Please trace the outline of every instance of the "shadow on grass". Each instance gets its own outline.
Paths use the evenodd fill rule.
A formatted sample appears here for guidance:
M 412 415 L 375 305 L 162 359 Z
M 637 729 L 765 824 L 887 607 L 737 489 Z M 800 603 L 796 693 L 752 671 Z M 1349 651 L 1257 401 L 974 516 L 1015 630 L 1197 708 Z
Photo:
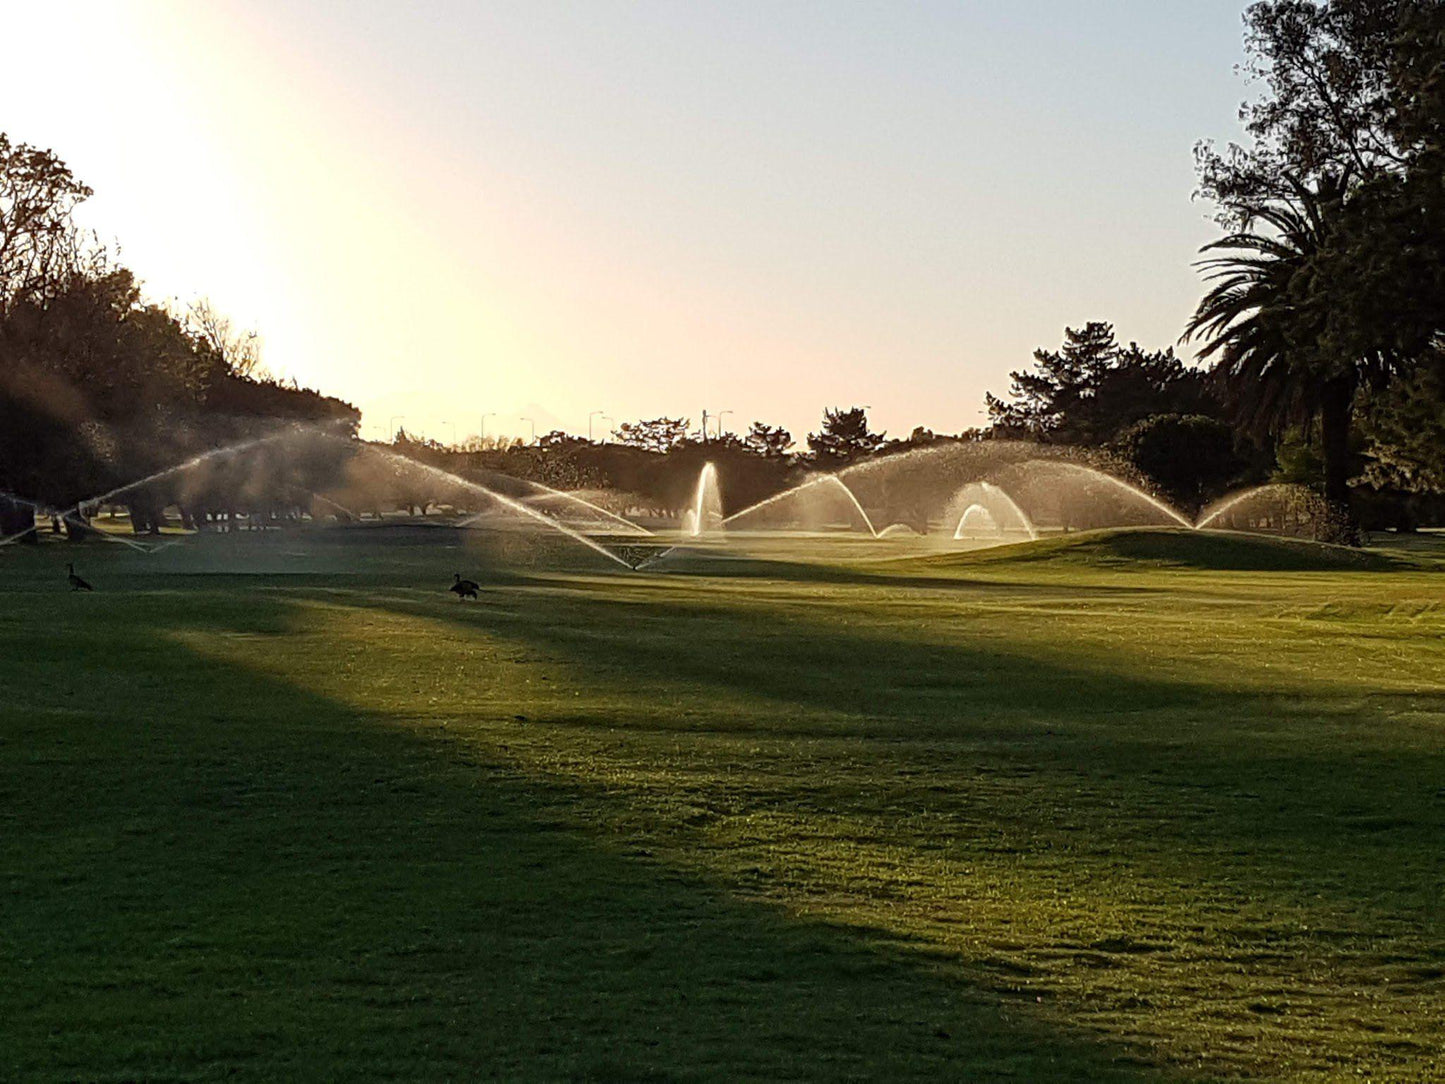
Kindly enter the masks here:
M 54 615 L 44 627 L 0 626 L 3 685 L 14 693 L 0 711 L 0 852 L 5 920 L 0 935 L 0 1072 L 22 1079 L 317 1079 L 477 1077 L 607 1080 L 917 1078 L 1156 1079 L 1122 1051 L 1049 1019 L 1044 1008 L 982 989 L 945 962 L 902 953 L 883 941 L 730 899 L 720 887 L 598 843 L 570 812 L 582 789 L 523 779 L 480 742 L 362 712 L 184 649 L 168 633 L 193 613 L 185 598 L 133 606 L 130 626 L 106 630 L 85 616 Z M 285 604 L 256 597 L 245 608 L 194 615 L 208 631 L 248 637 L 285 634 Z
M 830 565 L 773 558 L 728 558 L 700 557 L 689 561 L 643 567 L 642 572 L 679 579 L 776 580 L 793 583 L 821 583 L 837 586 L 883 587 L 900 592 L 912 590 L 966 590 L 996 593 L 1027 589 L 1049 591 L 1049 585 L 1034 581 L 968 577 L 965 566 L 955 575 L 925 575 L 916 570 L 937 565 L 951 568 L 950 562 L 929 557 L 901 557 L 878 562 L 884 570 L 874 570 L 864 563 Z M 1126 596 L 1143 597 L 1163 593 L 1161 588 L 1135 584 L 1069 584 L 1070 595 L 1077 598 L 1116 598 Z
M 667 599 L 626 603 L 571 592 L 529 595 L 529 605 L 495 615 L 486 606 L 451 607 L 391 598 L 357 603 L 474 628 L 533 648 L 573 669 L 575 685 L 637 703 L 634 716 L 590 718 L 560 699 L 531 721 L 604 735 L 613 731 L 748 733 L 759 740 L 859 739 L 870 770 L 814 780 L 841 814 L 874 815 L 896 806 L 907 783 L 877 784 L 894 770 L 959 772 L 961 764 L 990 764 L 1030 772 L 1034 783 L 997 810 L 1001 821 L 1012 811 L 1024 827 L 1044 808 L 1079 831 L 1070 847 L 1128 854 L 1140 840 L 1124 838 L 1146 824 L 1155 844 L 1172 839 L 1181 871 L 1245 885 L 1262 899 L 1316 898 L 1400 913 L 1437 891 L 1433 841 L 1445 827 L 1438 789 L 1445 767 L 1439 744 L 1369 748 L 1370 730 L 1382 709 L 1438 712 L 1439 692 L 1375 693 L 1363 715 L 1358 691 L 1310 700 L 1122 672 L 1079 666 L 970 642 L 928 641 L 922 627 L 850 625 L 838 608 L 787 613 Z M 719 713 L 702 722 L 675 709 L 688 696 L 768 709 L 762 721 Z M 855 756 L 842 751 L 835 771 L 849 773 Z M 1337 726 L 1353 726 L 1355 734 L 1330 733 Z M 826 776 L 828 754 L 815 753 Z M 1438 912 L 1425 926 L 1439 931 Z
M 961 644 L 951 639 L 950 618 L 976 626 L 998 621 L 998 615 L 952 614 L 936 609 L 887 629 L 871 622 L 866 612 L 834 604 L 815 612 L 794 599 L 761 598 L 740 606 L 635 594 L 623 600 L 604 592 L 547 590 L 554 585 L 538 584 L 542 589 L 495 613 L 492 608 L 500 596 L 484 594 L 481 604 L 453 606 L 399 595 L 357 595 L 338 601 L 430 619 L 441 619 L 542 649 L 595 676 L 623 675 L 635 684 L 654 680 L 752 697 L 764 697 L 810 709 L 846 714 L 850 725 L 877 731 L 899 723 L 910 738 L 932 730 L 955 735 L 1005 732 L 1010 719 L 1028 719 L 1028 733 L 1038 735 L 1041 722 L 1071 723 L 1092 706 L 1116 714 L 1219 702 L 1218 687 L 1072 666 L 973 641 Z M 1056 587 L 1034 585 L 1009 589 L 1017 597 L 1055 598 Z M 880 576 L 890 587 L 899 581 Z

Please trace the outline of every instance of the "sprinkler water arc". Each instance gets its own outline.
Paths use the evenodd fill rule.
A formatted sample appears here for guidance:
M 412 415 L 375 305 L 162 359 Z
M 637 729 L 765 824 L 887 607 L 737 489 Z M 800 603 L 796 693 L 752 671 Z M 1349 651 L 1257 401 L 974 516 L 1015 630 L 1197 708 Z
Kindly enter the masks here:
M 841 491 L 851 506 L 857 513 L 871 537 L 878 538 L 878 533 L 871 519 L 855 495 L 845 482 L 835 474 L 830 473 L 813 478 L 801 484 L 758 502 L 722 520 L 722 525 L 726 527 L 769 507 L 796 496 L 816 487 L 831 486 Z

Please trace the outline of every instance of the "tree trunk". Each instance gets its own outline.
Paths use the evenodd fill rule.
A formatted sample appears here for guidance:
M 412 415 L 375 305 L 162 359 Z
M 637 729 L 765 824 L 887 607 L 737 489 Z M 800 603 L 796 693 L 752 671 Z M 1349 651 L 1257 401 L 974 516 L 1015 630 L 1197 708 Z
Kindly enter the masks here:
M 1350 428 L 1356 381 L 1353 374 L 1327 382 L 1321 390 L 1321 430 L 1324 477 L 1324 495 L 1329 500 L 1346 507 L 1349 498 L 1348 483 L 1350 472 Z

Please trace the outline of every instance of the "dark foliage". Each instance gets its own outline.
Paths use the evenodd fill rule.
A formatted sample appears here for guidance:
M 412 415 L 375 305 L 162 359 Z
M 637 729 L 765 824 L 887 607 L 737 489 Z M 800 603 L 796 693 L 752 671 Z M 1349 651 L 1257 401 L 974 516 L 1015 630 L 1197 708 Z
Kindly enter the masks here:
M 815 465 L 825 469 L 836 469 L 876 452 L 884 445 L 886 434 L 873 432 L 869 428 L 865 407 L 853 407 L 848 409 L 834 408 L 825 410 L 822 425 L 818 432 L 808 434 L 808 443 Z
M 1155 483 L 1175 505 L 1196 510 L 1239 475 L 1246 464 L 1237 451 L 1234 429 L 1218 419 L 1200 415 L 1163 414 L 1147 418 L 1125 429 L 1116 442 L 1115 451 Z
M 1035 350 L 1033 369 L 1011 373 L 1012 384 L 1006 400 L 989 394 L 986 398 L 993 436 L 1096 447 L 1111 442 L 1127 427 L 1158 414 L 1218 414 L 1220 405 L 1205 384 L 1203 373 L 1189 368 L 1170 350 L 1148 352 L 1133 343 L 1121 348 L 1110 323 L 1094 321 L 1081 329 L 1065 328 L 1065 341 L 1060 351 Z
M 619 444 L 648 451 L 665 452 L 680 444 L 686 439 L 690 423 L 690 419 L 661 417 L 656 419 L 634 422 L 625 422 L 613 433 Z
M 1277 439 L 1288 427 L 1319 425 L 1325 495 L 1345 501 L 1352 469 L 1352 431 L 1363 388 L 1374 394 L 1407 377 L 1435 349 L 1445 325 L 1445 190 L 1440 137 L 1445 121 L 1445 12 L 1436 0 L 1271 0 L 1253 5 L 1246 14 L 1249 72 L 1265 83 L 1266 93 L 1240 113 L 1254 145 L 1220 153 L 1206 145 L 1199 147 L 1201 192 L 1215 202 L 1230 234 L 1208 247 L 1205 264 L 1214 282 L 1185 333 L 1206 340 L 1203 354 L 1215 360 L 1215 375 L 1241 420 Z
M 145 301 L 134 277 L 74 228 L 71 213 L 90 193 L 53 153 L 13 143 L 0 134 L 0 489 L 66 513 L 72 525 L 83 521 L 82 500 L 214 448 L 290 426 L 321 425 L 334 435 L 354 435 L 360 414 L 339 400 L 274 381 L 254 379 L 255 354 L 236 350 L 229 326 L 207 306 L 210 327 L 189 326 L 166 308 Z M 219 473 L 209 481 L 209 491 L 191 497 L 225 509 L 292 502 L 319 481 L 336 457 L 328 452 L 305 461 L 294 459 L 229 483 Z M 159 485 L 125 494 L 136 530 L 159 528 L 159 508 L 176 497 Z M 4 515 L 9 527 L 35 512 L 12 502 Z

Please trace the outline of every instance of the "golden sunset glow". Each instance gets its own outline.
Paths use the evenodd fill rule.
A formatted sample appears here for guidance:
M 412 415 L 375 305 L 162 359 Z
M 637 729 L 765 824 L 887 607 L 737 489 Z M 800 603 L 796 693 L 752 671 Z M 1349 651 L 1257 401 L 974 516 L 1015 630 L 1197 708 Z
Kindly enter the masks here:
M 24 50 L 0 77 L 12 136 L 54 148 L 96 192 L 84 215 L 159 296 L 206 296 L 263 335 L 270 369 L 363 406 L 366 432 L 381 433 L 393 418 L 442 438 L 476 432 L 485 412 L 492 432 L 528 433 L 526 422 L 584 432 L 590 411 L 623 418 L 731 410 L 730 426 L 759 417 L 805 432 L 825 405 L 865 401 L 883 428 L 925 424 L 950 432 L 979 422 L 981 394 L 1064 326 L 1107 310 L 1126 336 L 1168 343 L 1199 293 L 1188 259 L 1208 227 L 1186 198 L 1194 180 L 1185 142 L 1140 146 L 1163 113 L 1147 105 L 1088 143 L 1069 136 L 1079 80 L 1097 82 L 1113 62 L 1107 47 L 1082 55 L 1060 40 L 1027 40 L 1040 15 L 1011 28 L 977 12 L 901 19 L 886 33 L 937 65 L 889 72 L 866 91 L 858 80 L 877 73 L 875 29 L 857 17 L 813 41 L 765 8 L 688 14 L 680 8 L 514 9 L 468 5 L 193 3 L 142 0 L 16 7 L 23 39 L 68 41 L 64 77 L 44 49 Z M 1213 121 L 1235 92 L 1228 80 L 1161 55 L 1178 91 L 1172 107 Z M 1000 69 L 997 55 L 1030 47 L 1072 66 L 1052 77 Z M 1014 83 L 1012 112 L 990 101 L 1000 79 Z M 1166 123 L 1192 135 L 1207 124 L 1186 114 Z

